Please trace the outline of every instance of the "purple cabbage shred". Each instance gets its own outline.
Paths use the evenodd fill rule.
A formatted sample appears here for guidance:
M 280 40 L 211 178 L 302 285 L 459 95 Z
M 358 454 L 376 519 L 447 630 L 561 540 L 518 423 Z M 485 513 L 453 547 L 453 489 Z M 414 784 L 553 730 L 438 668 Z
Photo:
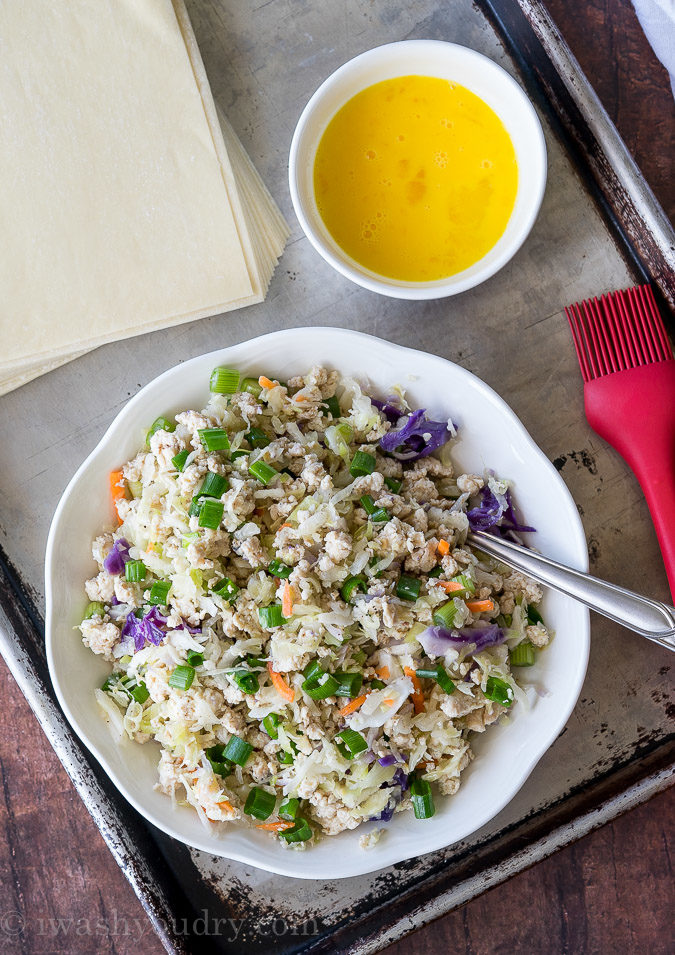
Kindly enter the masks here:
M 390 431 L 380 439 L 380 448 L 402 461 L 415 460 L 429 455 L 440 448 L 452 437 L 447 422 L 440 422 L 427 419 L 425 409 L 420 409 L 409 414 L 400 428 Z
M 517 517 L 509 489 L 502 495 L 495 492 L 486 484 L 480 491 L 480 503 L 468 511 L 467 515 L 471 529 L 475 531 L 487 531 L 494 528 L 503 536 L 515 532 L 534 532 L 535 528 L 522 524 Z
M 504 642 L 506 636 L 505 631 L 496 624 L 488 624 L 482 627 L 476 626 L 454 629 L 449 629 L 438 626 L 430 626 L 422 633 L 418 639 L 425 652 L 429 655 L 435 657 L 444 655 L 449 649 L 461 649 L 470 644 L 475 644 L 474 654 L 487 648 L 498 645 Z
M 388 802 L 383 809 L 378 815 L 371 817 L 371 821 L 378 821 L 389 822 L 393 816 L 396 807 L 400 802 L 404 793 L 408 787 L 408 776 L 400 767 L 396 771 L 390 782 L 384 786 L 393 790 Z M 382 759 L 387 759 L 390 757 L 383 757 L 378 761 L 382 764 Z
M 397 761 L 394 755 L 390 754 L 385 756 L 378 759 L 379 764 L 384 767 L 388 767 L 394 765 Z
M 137 618 L 133 612 L 129 613 L 121 632 L 121 640 L 133 639 L 134 645 L 134 652 L 138 652 L 144 648 L 146 640 L 155 645 L 159 645 L 166 635 L 166 629 L 161 628 L 165 626 L 167 618 L 161 615 L 155 605 L 142 619 Z
M 385 416 L 392 424 L 396 424 L 398 421 L 405 413 L 402 409 L 395 404 L 395 396 L 389 396 L 389 398 L 385 401 L 373 398 L 370 399 L 372 404 L 385 415 Z
M 125 564 L 130 558 L 129 552 L 130 544 L 123 538 L 119 538 L 113 544 L 112 548 L 106 556 L 103 563 L 104 568 L 110 575 L 120 575 L 124 570 Z

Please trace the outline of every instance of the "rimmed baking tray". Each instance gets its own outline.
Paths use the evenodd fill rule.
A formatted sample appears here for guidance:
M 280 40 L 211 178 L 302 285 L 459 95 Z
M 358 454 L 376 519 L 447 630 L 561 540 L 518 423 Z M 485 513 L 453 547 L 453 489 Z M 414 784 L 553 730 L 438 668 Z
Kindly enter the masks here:
M 294 325 L 329 324 L 355 328 L 446 356 L 480 375 L 506 399 L 567 481 L 585 522 L 593 572 L 668 601 L 668 590 L 657 546 L 638 484 L 620 459 L 589 430 L 583 414 L 581 381 L 562 310 L 566 303 L 639 281 L 652 280 L 672 329 L 674 236 L 672 229 L 542 4 L 534 0 L 456 0 L 451 5 L 434 0 L 304 3 L 272 0 L 255 8 L 227 0 L 192 0 L 188 7 L 215 95 L 293 225 L 286 183 L 286 155 L 295 121 L 312 90 L 340 63 L 371 46 L 407 37 L 443 38 L 471 46 L 499 61 L 523 83 L 540 111 L 549 147 L 549 185 L 538 224 L 518 256 L 490 282 L 455 299 L 420 304 L 385 300 L 349 285 L 318 258 L 296 226 L 265 303 L 243 311 L 102 348 L 0 399 L 0 446 L 11 449 L 0 466 L 0 649 L 43 728 L 169 952 L 371 952 L 458 905 L 657 792 L 671 781 L 674 756 L 668 653 L 601 619 L 593 619 L 591 662 L 582 697 L 565 729 L 516 799 L 485 828 L 451 848 L 357 879 L 308 883 L 285 879 L 184 848 L 146 824 L 123 800 L 73 736 L 55 702 L 44 660 L 42 621 L 44 547 L 49 521 L 62 489 L 129 394 L 176 361 L 276 328 Z

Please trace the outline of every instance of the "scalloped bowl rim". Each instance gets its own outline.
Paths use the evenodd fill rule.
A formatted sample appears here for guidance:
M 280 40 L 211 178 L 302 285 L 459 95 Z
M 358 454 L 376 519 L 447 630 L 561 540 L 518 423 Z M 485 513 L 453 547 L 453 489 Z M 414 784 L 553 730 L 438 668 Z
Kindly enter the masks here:
M 511 719 L 522 728 L 496 726 L 481 737 L 474 736 L 478 759 L 462 774 L 462 786 L 454 797 L 442 797 L 435 818 L 418 823 L 407 813 L 396 814 L 386 835 L 373 849 L 365 852 L 356 846 L 364 827 L 323 840 L 306 852 L 292 852 L 253 829 L 229 827 L 221 837 L 202 828 L 195 811 L 181 806 L 173 810 L 169 797 L 155 793 L 146 767 L 149 757 L 138 754 L 157 744 L 115 743 L 98 713 L 93 691 L 110 667 L 88 650 L 72 633 L 84 603 L 83 580 L 96 570 L 90 555 L 91 538 L 85 528 L 88 508 L 92 534 L 100 532 L 109 471 L 140 447 L 141 428 L 167 408 L 167 395 L 178 397 L 176 411 L 189 407 L 180 397 L 189 393 L 202 394 L 202 408 L 208 398 L 208 373 L 215 364 L 228 363 L 246 370 L 263 367 L 268 374 L 295 362 L 294 374 L 320 360 L 358 378 L 367 378 L 380 393 L 393 383 L 391 374 L 411 392 L 423 390 L 423 384 L 405 380 L 411 371 L 433 373 L 438 381 L 445 375 L 444 396 L 450 386 L 473 399 L 474 408 L 444 405 L 449 416 L 470 420 L 477 407 L 500 422 L 500 435 L 511 434 L 519 450 L 511 449 L 524 474 L 535 470 L 545 482 L 548 496 L 543 510 L 539 498 L 522 499 L 515 484 L 516 496 L 529 521 L 539 506 L 539 519 L 545 523 L 553 502 L 566 522 L 564 537 L 555 533 L 549 542 L 550 556 L 587 571 L 588 559 L 585 535 L 574 501 L 560 476 L 504 401 L 478 377 L 445 359 L 350 330 L 311 326 L 274 332 L 193 358 L 172 368 L 151 381 L 125 404 L 67 486 L 53 516 L 46 549 L 46 646 L 49 669 L 59 703 L 79 738 L 98 760 L 122 795 L 155 827 L 193 848 L 280 874 L 300 878 L 350 877 L 371 872 L 416 856 L 452 845 L 484 826 L 514 797 L 563 728 L 577 701 L 586 672 L 590 640 L 589 612 L 571 599 L 550 591 L 544 595 L 555 623 L 562 616 L 564 625 L 543 655 L 543 683 L 553 687 L 535 702 L 549 718 L 545 733 L 541 733 L 542 716 L 535 720 L 521 706 Z M 556 667 L 567 666 L 564 687 L 549 679 L 553 659 Z M 68 521 L 83 514 L 80 535 L 74 543 Z M 142 788 L 131 764 L 141 762 L 150 788 Z M 482 803 L 485 785 L 498 783 L 488 805 Z M 470 433 L 465 455 L 477 460 Z M 116 442 L 132 449 L 119 459 Z M 462 794 L 471 789 L 468 813 Z M 359 362 L 371 370 L 367 376 L 358 370 Z M 91 681 L 87 693 L 82 692 L 82 679 Z M 438 412 L 440 400 L 432 401 L 430 411 Z M 563 640 L 571 645 L 566 655 L 561 652 Z M 80 670 L 80 680 L 67 679 Z M 452 459 L 462 459 L 461 447 Z M 327 362 L 326 355 L 341 357 Z M 491 465 L 489 448 L 485 465 Z

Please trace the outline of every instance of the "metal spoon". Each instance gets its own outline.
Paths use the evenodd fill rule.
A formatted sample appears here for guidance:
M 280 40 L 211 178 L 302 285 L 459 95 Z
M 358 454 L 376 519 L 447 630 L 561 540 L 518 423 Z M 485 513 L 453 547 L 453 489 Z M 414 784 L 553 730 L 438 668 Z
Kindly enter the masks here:
M 519 545 L 480 531 L 468 533 L 468 541 L 484 552 L 552 588 L 573 597 L 591 609 L 651 640 L 671 650 L 675 650 L 675 608 L 635 593 L 559 563 Z

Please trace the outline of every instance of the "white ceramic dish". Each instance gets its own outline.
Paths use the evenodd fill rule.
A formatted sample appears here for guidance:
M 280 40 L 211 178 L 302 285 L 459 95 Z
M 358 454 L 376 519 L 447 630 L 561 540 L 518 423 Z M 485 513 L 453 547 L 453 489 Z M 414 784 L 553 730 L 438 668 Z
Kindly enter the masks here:
M 579 603 L 551 591 L 545 595 L 544 618 L 555 628 L 556 638 L 525 677 L 547 691 L 529 712 L 516 706 L 510 726 L 494 726 L 475 742 L 477 758 L 464 774 L 460 791 L 453 797 L 437 797 L 437 813 L 431 820 L 417 821 L 408 813 L 396 815 L 376 847 L 366 852 L 357 846 L 364 828 L 324 840 L 307 852 L 291 851 L 254 829 L 232 827 L 220 836 L 206 831 L 192 808 L 172 808 L 170 798 L 154 790 L 159 747 L 154 744 L 114 743 L 92 694 L 109 672 L 108 664 L 85 648 L 75 630 L 87 602 L 82 583 L 97 570 L 90 553 L 91 541 L 112 519 L 107 475 L 135 454 L 142 444 L 144 430 L 159 414 L 202 408 L 207 401 L 210 371 L 219 364 L 237 367 L 246 375 L 263 373 L 286 378 L 321 362 L 370 382 L 374 393 L 386 394 L 397 381 L 407 388 L 413 407 L 427 407 L 434 418 L 451 416 L 460 428 L 454 456 L 463 469 L 481 472 L 487 466 L 514 481 L 516 499 L 528 521 L 538 528 L 537 545 L 543 553 L 583 570 L 587 569 L 587 546 L 576 506 L 560 477 L 501 398 L 471 373 L 438 357 L 408 349 L 360 333 L 330 328 L 304 328 L 277 332 L 187 361 L 152 381 L 127 403 L 65 490 L 52 522 L 46 552 L 46 625 L 49 668 L 59 701 L 73 728 L 106 770 L 118 789 L 146 819 L 170 835 L 196 848 L 289 876 L 315 878 L 356 876 L 452 844 L 487 823 L 515 794 L 562 729 L 575 704 L 584 679 L 589 649 L 589 614 Z
M 379 46 L 350 60 L 328 77 L 311 98 L 300 117 L 292 139 L 289 160 L 289 185 L 295 212 L 306 235 L 319 254 L 340 273 L 361 286 L 384 295 L 407 299 L 434 299 L 463 292 L 488 279 L 510 260 L 526 239 L 536 219 L 545 190 L 547 163 L 545 140 L 536 112 L 524 91 L 509 74 L 488 57 L 461 45 L 435 40 L 410 40 Z M 357 93 L 375 83 L 404 75 L 427 75 L 450 80 L 466 87 L 485 101 L 502 120 L 514 144 L 519 173 L 515 206 L 503 235 L 487 254 L 472 266 L 448 278 L 430 282 L 408 282 L 385 278 L 362 266 L 343 251 L 326 229 L 316 204 L 313 185 L 313 173 L 316 151 L 325 129 L 338 110 Z

